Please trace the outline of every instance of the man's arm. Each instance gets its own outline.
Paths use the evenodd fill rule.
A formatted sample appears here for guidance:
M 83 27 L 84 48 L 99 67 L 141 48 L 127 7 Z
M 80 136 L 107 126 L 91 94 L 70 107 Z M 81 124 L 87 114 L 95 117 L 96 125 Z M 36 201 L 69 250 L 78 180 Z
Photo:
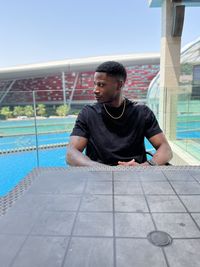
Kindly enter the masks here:
M 149 139 L 149 140 L 153 146 L 156 150 L 156 153 L 154 154 L 152 159 L 159 165 L 163 165 L 170 161 L 172 159 L 173 155 L 171 148 L 164 134 L 163 133 L 159 133 Z
M 172 151 L 166 138 L 164 134 L 163 133 L 159 133 L 150 138 L 149 140 L 153 146 L 156 150 L 156 152 L 153 156 L 153 158 L 152 158 L 155 163 L 159 165 L 163 165 L 170 161 L 170 160 L 172 157 L 173 156 Z M 134 158 L 133 160 L 132 160 L 128 162 L 118 162 L 118 165 L 129 166 L 136 166 L 140 165 L 139 163 L 135 162 Z M 149 166 L 149 163 L 147 162 L 143 162 L 145 163 L 141 163 L 141 165 L 145 166 Z
M 67 147 L 67 151 L 66 160 L 69 165 L 74 166 L 103 166 L 105 165 L 94 161 L 93 161 L 88 157 L 82 153 L 84 149 L 85 149 L 88 142 L 88 139 L 83 137 L 77 136 L 72 136 L 71 135 L 69 144 Z

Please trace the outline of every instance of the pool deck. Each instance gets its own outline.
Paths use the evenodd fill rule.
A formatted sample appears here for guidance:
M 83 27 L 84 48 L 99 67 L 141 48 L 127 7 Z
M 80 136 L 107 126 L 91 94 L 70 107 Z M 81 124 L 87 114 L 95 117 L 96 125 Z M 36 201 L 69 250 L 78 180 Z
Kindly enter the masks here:
M 4 197 L 0 197 L 0 258 L 2 267 L 129 267 L 135 266 L 140 267 L 199 267 L 200 257 L 200 166 L 164 166 L 162 167 L 142 167 L 130 168 L 107 167 L 103 169 L 97 168 L 44 168 L 34 169 L 14 190 Z M 159 231 L 165 232 L 171 242 L 167 245 L 166 241 Z M 150 232 L 154 232 L 158 235 L 154 240 L 150 238 Z M 156 240 L 156 244 L 151 243 Z

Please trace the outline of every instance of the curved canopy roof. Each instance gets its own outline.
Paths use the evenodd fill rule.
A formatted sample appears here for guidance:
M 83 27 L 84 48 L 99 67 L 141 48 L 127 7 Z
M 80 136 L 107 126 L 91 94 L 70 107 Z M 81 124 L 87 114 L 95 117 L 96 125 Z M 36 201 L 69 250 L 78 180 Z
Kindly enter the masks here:
M 182 49 L 181 58 L 181 63 L 194 63 L 192 64 L 198 63 L 199 65 L 200 61 L 200 37 L 194 41 L 188 44 Z
M 160 60 L 160 55 L 157 53 L 147 53 L 145 54 L 133 54 L 123 55 L 103 56 L 93 57 L 78 59 L 71 59 L 59 61 L 50 62 L 34 64 L 17 66 L 5 68 L 0 68 L 0 79 L 21 79 L 31 77 L 40 77 L 46 75 L 57 74 L 61 72 L 78 71 L 86 72 L 87 71 L 94 71 L 97 66 L 103 62 L 112 60 L 121 62 L 124 66 L 128 67 L 129 66 L 133 66 L 138 64 L 142 65 L 143 64 L 159 64 Z

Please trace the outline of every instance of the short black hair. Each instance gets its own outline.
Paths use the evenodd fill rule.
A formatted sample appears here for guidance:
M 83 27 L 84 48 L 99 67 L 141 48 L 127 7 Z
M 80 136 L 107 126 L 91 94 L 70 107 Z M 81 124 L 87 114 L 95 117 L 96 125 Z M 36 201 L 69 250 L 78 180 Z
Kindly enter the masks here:
M 113 61 L 108 61 L 101 64 L 96 68 L 95 72 L 103 72 L 109 75 L 110 76 L 117 77 L 115 78 L 121 79 L 125 82 L 127 77 L 127 73 L 125 68 L 121 63 Z

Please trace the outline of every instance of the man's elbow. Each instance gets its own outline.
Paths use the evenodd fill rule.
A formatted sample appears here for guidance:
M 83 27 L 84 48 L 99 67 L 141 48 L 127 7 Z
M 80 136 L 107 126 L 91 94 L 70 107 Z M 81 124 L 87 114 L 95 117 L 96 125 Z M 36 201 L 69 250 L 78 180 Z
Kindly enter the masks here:
M 169 160 L 168 158 L 169 162 L 173 157 L 173 152 L 169 144 L 168 147 L 168 154 Z
M 66 159 L 66 163 L 71 166 L 74 166 L 73 159 L 73 150 L 69 145 L 67 148 Z

